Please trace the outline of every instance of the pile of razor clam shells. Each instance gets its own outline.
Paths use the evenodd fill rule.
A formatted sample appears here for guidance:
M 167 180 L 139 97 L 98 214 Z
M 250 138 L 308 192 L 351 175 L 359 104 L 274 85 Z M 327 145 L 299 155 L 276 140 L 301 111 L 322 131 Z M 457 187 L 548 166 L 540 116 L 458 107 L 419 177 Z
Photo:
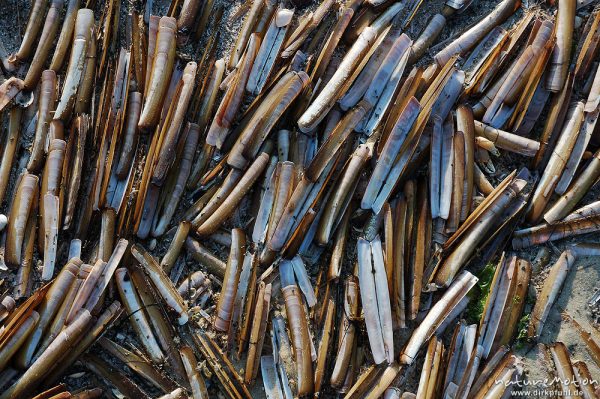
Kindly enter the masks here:
M 589 292 L 587 313 L 573 315 L 556 303 L 578 260 L 600 256 L 600 216 L 600 122 L 600 1 L 560 0 L 523 3 L 519 0 L 487 0 L 485 9 L 471 0 L 323 0 L 319 5 L 302 1 L 248 0 L 235 9 L 223 0 L 167 0 L 158 14 L 151 0 L 33 0 L 14 53 L 0 43 L 0 399 L 115 398 L 404 398 L 485 399 L 511 397 L 527 376 L 517 345 L 534 347 L 553 314 L 561 315 L 589 353 L 583 360 L 572 355 L 572 342 L 548 342 L 542 348 L 554 379 L 549 387 L 566 394 L 577 388 L 583 398 L 600 398 L 600 387 L 590 371 L 600 368 L 600 330 L 593 314 L 600 306 L 600 292 Z

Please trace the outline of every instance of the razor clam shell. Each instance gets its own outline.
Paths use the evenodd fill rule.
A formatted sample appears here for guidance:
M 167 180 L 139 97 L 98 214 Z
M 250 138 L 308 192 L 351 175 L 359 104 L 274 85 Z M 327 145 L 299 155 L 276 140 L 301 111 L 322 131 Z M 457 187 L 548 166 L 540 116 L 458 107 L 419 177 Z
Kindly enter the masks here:
M 246 90 L 252 94 L 257 95 L 261 93 L 273 69 L 276 60 L 279 54 L 293 15 L 293 10 L 283 9 L 283 8 L 275 11 L 274 15 L 256 56 L 246 86 Z M 284 20 L 284 22 L 279 21 Z

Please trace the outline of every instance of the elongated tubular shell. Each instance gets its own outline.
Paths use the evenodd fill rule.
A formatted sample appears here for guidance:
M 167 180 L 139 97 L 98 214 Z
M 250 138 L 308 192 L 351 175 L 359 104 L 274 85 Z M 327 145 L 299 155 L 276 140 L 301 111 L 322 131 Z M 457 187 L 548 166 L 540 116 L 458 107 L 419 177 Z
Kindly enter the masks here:
M 405 49 L 409 47 L 406 42 L 410 43 L 410 39 L 405 35 L 400 39 L 400 32 L 395 32 L 385 37 L 383 41 L 379 43 L 376 49 L 371 55 L 366 63 L 349 88 L 340 99 L 338 103 L 342 111 L 346 111 L 356 105 L 363 97 L 373 104 L 377 102 L 377 96 L 367 96 L 366 94 L 368 89 L 375 89 L 379 95 L 389 77 L 389 71 L 393 68 L 389 68 L 390 63 L 396 64 L 399 58 L 397 54 L 402 54 Z M 376 75 L 381 75 L 376 83 L 375 82 Z
M 76 118 L 72 128 L 71 138 L 68 144 L 72 146 L 70 151 L 70 155 L 65 156 L 65 164 L 62 169 L 64 174 L 63 181 L 64 193 L 60 193 L 63 200 L 64 217 L 63 224 L 63 229 L 68 229 L 71 225 L 75 212 L 75 207 L 77 202 L 80 186 L 84 161 L 84 154 L 87 135 L 89 128 L 89 118 L 86 114 Z
M 513 178 L 496 197 L 491 198 L 492 202 L 485 207 L 485 211 L 478 216 L 479 220 L 461 241 L 442 262 L 437 271 L 433 279 L 436 285 L 441 286 L 448 286 L 458 271 L 468 260 L 477 246 L 485 237 L 486 231 L 488 233 L 493 224 L 498 222 L 497 218 L 510 204 L 524 188 L 528 182 L 519 178 Z
M 38 310 L 40 315 L 40 318 L 35 330 L 28 336 L 26 341 L 21 347 L 15 359 L 17 364 L 24 369 L 30 366 L 32 359 L 37 347 L 57 312 L 70 287 L 75 280 L 79 270 L 80 262 L 69 262 L 61 271 L 46 293 L 43 301 Z
M 361 301 L 363 307 L 369 340 L 375 364 L 380 364 L 387 360 L 388 364 L 393 361 L 393 339 L 391 323 L 391 307 L 383 258 L 383 253 L 380 239 L 376 237 L 371 243 L 362 238 L 358 239 L 358 265 Z
M 203 93 L 204 96 L 200 105 L 198 115 L 198 123 L 200 132 L 204 133 L 210 117 L 212 114 L 216 99 L 219 92 L 219 87 L 222 81 L 225 70 L 225 62 L 222 58 L 215 61 L 210 78 Z M 199 180 L 200 176 L 199 177 L 195 180 Z
M 444 347 L 441 340 L 434 336 L 430 339 L 420 377 L 418 388 L 416 395 L 417 398 L 422 398 L 435 397 L 439 390 L 438 380 L 441 375 L 442 360 L 444 353 Z
M 579 175 L 573 182 L 568 190 L 548 209 L 544 215 L 544 220 L 548 223 L 552 224 L 557 222 L 569 214 L 590 189 L 600 175 L 600 151 L 597 151 L 587 165 Z
M 138 124 L 139 129 L 146 131 L 151 129 L 157 125 L 160 117 L 161 110 L 169 84 L 173 68 L 175 58 L 176 42 L 176 22 L 175 18 L 165 16 L 160 19 L 156 39 L 156 48 L 153 55 L 152 66 L 149 79 L 146 86 L 146 96 Z
M 374 399 L 381 398 L 384 393 L 392 383 L 400 372 L 402 368 L 401 366 L 394 362 L 386 367 L 381 374 L 374 384 L 364 395 L 364 399 Z
M 195 62 L 189 62 L 185 67 L 182 78 L 183 85 L 178 99 L 176 108 L 165 136 L 162 141 L 158 156 L 158 160 L 153 172 L 152 179 L 152 183 L 159 185 L 163 184 L 170 166 L 174 162 L 176 148 L 180 135 L 181 128 L 193 91 L 197 65 Z
M 108 262 L 113 251 L 114 247 L 116 217 L 116 211 L 111 208 L 102 209 L 101 218 L 100 235 L 97 250 L 97 258 L 103 261 Z
M 339 334 L 336 358 L 330 381 L 331 386 L 335 388 L 341 387 L 344 383 L 355 345 L 356 333 L 356 326 L 354 322 L 358 316 L 360 303 L 359 288 L 359 283 L 356 276 L 348 276 L 344 284 L 344 313 L 342 314 L 341 329 L 339 329 Z
M 549 351 L 554 362 L 556 370 L 556 374 L 560 381 L 558 385 L 561 389 L 564 396 L 570 396 L 571 385 L 576 381 L 576 379 L 571 362 L 569 353 L 563 342 L 554 342 L 548 346 Z
M 0 351 L 0 368 L 4 370 L 7 364 L 24 343 L 27 338 L 29 337 L 36 327 L 40 317 L 38 312 L 32 311 L 30 315 L 26 318 L 12 335 L 4 344 Z
M 50 372 L 53 367 L 69 353 L 69 349 L 75 345 L 88 329 L 93 321 L 92 316 L 88 310 L 83 310 L 77 317 L 72 324 L 66 327 L 40 356 L 25 372 L 18 381 L 2 394 L 0 398 L 5 399 L 20 397 L 36 387 Z
M 412 41 L 406 34 L 402 34 L 395 40 L 388 53 L 375 74 L 363 99 L 374 105 L 365 121 L 356 130 L 371 136 L 375 130 L 380 131 L 384 124 L 385 119 L 395 121 L 395 117 L 390 117 L 394 110 L 392 105 L 398 96 L 402 98 L 397 102 L 402 104 L 397 107 L 403 108 L 405 103 L 411 96 L 400 86 L 401 80 L 409 58 Z M 412 79 L 407 77 L 406 81 L 410 82 Z M 389 136 L 386 132 L 385 137 Z
M 23 247 L 23 243 L 25 238 L 26 228 L 30 218 L 35 216 L 32 214 L 38 191 L 38 182 L 39 180 L 37 176 L 25 173 L 21 177 L 11 208 L 7 230 L 5 248 L 5 260 L 8 265 L 17 267 L 21 263 Z
M 543 51 L 553 43 L 553 24 L 548 21 L 544 21 L 538 29 L 534 38 L 531 43 L 512 65 L 509 71 L 507 71 L 493 88 L 494 93 L 486 93 L 486 97 L 493 98 L 482 118 L 483 122 L 488 123 L 496 127 L 501 127 L 505 123 L 496 121 L 503 118 L 498 116 L 498 114 L 502 115 L 502 106 L 507 107 L 514 107 L 525 89 L 529 81 L 533 79 L 537 79 L 537 76 L 531 76 L 537 62 L 548 58 L 543 56 Z
M 138 129 L 137 122 L 140 116 L 142 105 L 142 93 L 138 92 L 132 92 L 128 94 L 127 115 L 123 132 L 123 143 L 121 148 L 121 152 L 117 166 L 116 171 L 117 176 L 121 179 L 125 178 L 129 172 L 136 148 L 138 135 Z
M 191 387 L 192 397 L 194 399 L 208 399 L 209 395 L 203 378 L 200 372 L 197 371 L 197 360 L 193 352 L 192 348 L 188 346 L 185 346 L 180 349 L 180 355 L 185 368 L 189 383 Z
M 227 159 L 228 164 L 239 169 L 245 168 L 248 162 L 254 158 L 260 147 L 282 115 L 290 105 L 308 84 L 309 80 L 308 75 L 302 71 L 297 73 L 292 71 L 287 74 L 281 80 L 282 84 L 273 88 L 269 94 L 269 98 L 265 99 L 236 141 Z M 264 118 L 266 114 L 269 118 Z
M 22 112 L 22 107 L 14 107 L 10 109 L 9 117 L 8 132 L 6 136 L 6 141 L 2 143 L 4 148 L 1 152 L 0 163 L 0 203 L 3 202 L 5 193 L 10 179 L 10 174 L 12 167 L 21 131 L 20 127 Z
M 44 204 L 44 196 L 48 193 L 57 196 L 59 195 L 62 182 L 63 168 L 66 146 L 66 141 L 59 139 L 54 139 L 50 142 L 48 154 L 42 177 L 39 205 L 40 220 L 42 221 L 41 227 L 42 227 L 45 213 Z M 44 239 L 43 241 L 44 233 L 43 228 L 39 228 L 39 248 L 43 248 Z M 51 124 L 61 124 L 61 121 L 52 121 Z M 60 213 L 57 215 L 60 219 Z
M 115 271 L 115 276 L 118 290 L 122 301 L 130 317 L 130 322 L 142 344 L 146 352 L 152 361 L 159 364 L 164 360 L 164 356 L 152 331 L 142 304 L 130 277 L 127 273 L 127 269 L 121 268 Z
M 406 195 L 402 192 L 396 201 L 394 212 L 392 239 L 393 241 L 393 257 L 391 260 L 393 263 L 391 293 L 392 291 L 392 307 L 397 323 L 400 328 L 406 328 L 407 313 L 406 288 L 409 285 L 407 280 L 406 273 L 408 254 L 410 251 L 410 235 L 413 231 L 409 231 L 412 215 L 407 215 L 408 211 L 408 205 Z M 386 236 L 386 245 L 388 240 Z
M 409 256 L 410 261 L 409 272 L 414 277 L 409 285 L 409 290 L 408 315 L 411 320 L 416 320 L 419 308 L 423 282 L 428 280 L 432 271 L 426 270 L 430 249 L 432 245 L 432 220 L 430 216 L 430 209 L 427 197 L 427 188 L 424 181 L 418 184 L 417 193 L 417 202 L 414 217 L 415 225 L 413 235 L 413 243 L 410 249 Z
M 213 274 L 218 277 L 222 279 L 224 277 L 226 269 L 226 264 L 207 250 L 207 249 L 198 242 L 190 237 L 185 240 L 186 244 L 186 248 L 191 254 L 194 259 L 198 262 L 206 267 L 209 273 Z
M 475 133 L 479 136 L 484 137 L 491 141 L 499 148 L 525 156 L 532 157 L 536 154 L 540 147 L 540 143 L 537 141 L 529 139 L 525 137 L 498 129 L 496 129 L 481 122 L 475 120 L 474 124 L 475 128 Z
M 327 281 L 338 280 L 341 274 L 342 262 L 344 255 L 348 236 L 350 213 L 349 211 L 345 211 L 337 228 L 334 235 L 332 253 L 327 274 Z
M 58 119 L 65 122 L 69 119 L 77 98 L 77 92 L 80 86 L 81 78 L 85 67 L 87 54 L 90 44 L 93 28 L 94 20 L 93 11 L 89 9 L 80 9 L 77 13 L 77 18 L 75 24 L 72 49 L 68 67 L 65 78 L 61 97 L 54 114 L 54 119 Z
M 582 207 L 574 211 L 560 221 L 562 222 L 567 222 L 585 218 L 592 217 L 600 216 L 600 201 L 595 201 Z
M 104 331 L 110 324 L 122 314 L 123 309 L 118 301 L 114 301 L 111 305 L 106 308 L 97 318 L 93 323 L 88 332 L 82 338 L 72 345 L 66 356 L 62 358 L 60 362 L 52 370 L 47 377 L 47 380 L 52 383 L 58 380 L 65 370 L 72 365 L 75 361 Z
M 340 220 L 343 213 L 355 189 L 360 173 L 371 155 L 372 150 L 366 145 L 359 145 L 351 157 L 339 182 L 336 186 L 330 198 L 325 205 L 325 209 L 321 217 L 315 239 L 319 245 L 325 246 L 330 241 L 330 237 L 334 230 L 336 225 Z
M 42 70 L 45 64 L 50 50 L 59 27 L 59 20 L 64 0 L 52 0 L 50 7 L 48 11 L 42 32 L 38 42 L 39 43 L 37 47 L 31 63 L 24 79 L 24 87 L 33 92 L 37 84 L 42 73 Z
M 553 92 L 557 92 L 564 86 L 569 68 L 576 11 L 577 0 L 564 0 L 558 3 L 556 30 L 556 44 L 549 63 L 546 85 L 547 89 Z
M 255 380 L 258 373 L 258 367 L 266 333 L 266 329 L 270 307 L 272 284 L 266 285 L 261 281 L 259 289 L 249 343 L 248 356 L 246 366 L 246 370 L 244 378 L 246 383 L 251 383 Z
M 50 65 L 49 69 L 59 72 L 61 70 L 63 63 L 67 58 L 67 51 L 71 42 L 77 14 L 80 4 L 80 0 L 69 0 L 67 6 L 65 16 Z
M 349 24 L 354 14 L 354 9 L 351 7 L 344 7 L 340 12 L 336 23 L 332 30 L 331 34 L 322 49 L 314 65 L 314 69 L 310 75 L 312 80 L 315 84 L 319 83 L 322 76 L 329 64 L 336 48 L 346 28 Z
M 163 257 L 160 264 L 163 269 L 168 274 L 174 265 L 189 233 L 191 223 L 187 221 L 182 221 L 179 225 L 167 251 Z
M 38 111 L 38 117 L 36 123 L 35 136 L 32 145 L 31 153 L 27 167 L 28 171 L 35 173 L 39 171 L 43 164 L 49 126 L 51 119 L 51 112 L 54 108 L 57 94 L 56 91 L 57 80 L 55 71 L 47 70 L 42 73 Z
M 206 138 L 206 143 L 217 148 L 221 148 L 225 141 L 234 122 L 242 101 L 247 81 L 259 47 L 260 38 L 254 32 L 250 37 L 247 48 L 239 65 L 233 73 L 235 75 L 229 75 L 222 83 L 230 79 L 228 89 L 223 97 L 208 131 Z
M 253 2 L 245 20 L 236 39 L 235 44 L 231 52 L 228 62 L 228 69 L 232 69 L 236 67 L 242 58 L 242 56 L 247 45 L 251 38 L 252 33 L 255 32 L 256 21 L 258 20 L 262 10 L 265 6 L 265 1 L 261 2 Z
M 595 75 L 589 92 L 584 111 L 588 113 L 594 114 L 600 104 L 600 68 L 598 68 Z
M 482 356 L 485 358 L 491 354 L 492 346 L 496 341 L 501 333 L 500 329 L 503 316 L 506 311 L 507 302 L 509 302 L 514 291 L 510 289 L 516 285 L 519 259 L 515 256 L 507 257 L 504 254 L 496 268 L 491 284 L 490 293 L 486 301 L 481 318 L 477 345 L 482 347 Z
M 41 275 L 43 281 L 49 281 L 53 277 L 58 247 L 59 213 L 59 201 L 58 196 L 48 193 L 43 196 L 44 217 L 42 226 L 44 230 L 44 254 L 42 276 Z
M 315 183 L 312 182 L 304 176 L 296 186 L 290 198 L 287 203 L 283 214 L 277 225 L 272 237 L 268 242 L 268 248 L 273 251 L 278 251 L 283 248 L 289 236 L 299 212 L 306 202 L 308 197 L 315 187 Z
M 549 96 L 549 92 L 541 82 L 543 74 L 551 54 L 555 41 L 555 36 L 553 31 L 554 25 L 546 22 L 541 24 L 538 33 L 532 43 L 535 55 L 529 76 L 528 82 L 522 81 L 510 94 L 507 100 L 515 110 L 509 121 L 509 126 L 518 134 L 528 135 L 537 119 L 540 115 Z M 545 36 L 542 31 L 551 31 Z
M 153 65 L 153 61 L 155 54 L 157 39 L 158 26 L 160 21 L 161 17 L 156 15 L 151 15 L 149 20 L 144 19 L 147 24 L 147 43 L 146 62 L 144 88 L 144 100 L 148 95 L 148 86 L 152 71 Z
M 491 194 L 494 190 L 494 188 L 480 168 L 476 164 L 473 166 L 474 172 L 474 182 L 477 187 L 481 193 L 485 196 Z
M 251 93 L 257 95 L 261 93 L 272 71 L 279 54 L 284 38 L 291 23 L 294 11 L 282 8 L 278 8 L 274 14 L 257 53 L 254 63 L 250 72 L 246 86 L 246 90 Z M 283 52 L 282 57 L 285 57 Z
M 552 96 L 549 110 L 545 120 L 544 127 L 539 139 L 540 143 L 540 149 L 533 160 L 532 167 L 539 169 L 544 167 L 550 155 L 546 148 L 554 144 L 565 119 L 573 91 L 574 75 L 569 73 L 566 81 L 559 93 Z
M 238 348 L 237 353 L 239 357 L 245 348 L 250 338 L 252 316 L 255 306 L 253 299 L 256 295 L 258 283 L 257 277 L 258 267 L 258 257 L 256 253 L 248 253 L 241 271 L 240 279 L 245 278 L 236 293 L 236 299 L 245 302 L 239 304 L 236 310 L 236 304 L 234 304 L 234 309 L 233 318 L 238 317 L 233 324 L 233 328 L 237 327 L 236 340 Z
M 456 54 L 461 54 L 471 49 L 490 31 L 505 20 L 517 10 L 521 2 L 520 0 L 504 0 L 498 4 L 494 10 L 484 18 L 435 55 L 434 58 L 438 65 L 442 66 L 446 64 L 450 58 Z
M 265 180 L 262 186 L 260 203 L 252 233 L 252 241 L 258 245 L 263 244 L 269 236 L 269 230 L 271 226 L 270 220 L 276 221 L 275 216 L 277 216 L 276 212 L 279 201 L 284 202 L 283 198 L 277 199 L 281 193 L 287 200 L 287 190 L 284 195 L 283 188 L 288 188 L 293 186 L 293 175 L 291 175 L 292 179 L 287 184 L 280 179 L 283 168 L 287 171 L 294 168 L 293 162 L 278 162 L 276 157 L 272 156 L 269 164 L 265 173 Z M 280 182 L 285 183 L 280 186 Z
M 377 37 L 377 32 L 374 28 L 366 27 L 357 40 L 348 52 L 332 77 L 327 84 L 313 101 L 306 111 L 302 115 L 298 121 L 299 128 L 302 132 L 307 133 L 313 130 L 323 119 L 343 93 L 341 93 L 342 88 L 348 81 L 355 69 L 367 52 Z
M 211 214 L 219 207 L 225 197 L 227 197 L 240 180 L 243 174 L 242 170 L 236 169 L 231 169 L 226 175 L 224 181 L 219 185 L 214 185 L 187 210 L 183 218 L 186 220 L 191 220 L 193 227 L 196 228 L 206 221 Z
M 457 230 L 464 205 L 463 201 L 466 197 L 464 191 L 466 185 L 465 172 L 465 152 L 466 148 L 465 143 L 465 137 L 462 131 L 456 131 L 454 137 L 453 150 L 454 164 L 452 182 L 453 180 L 452 191 L 452 196 L 450 212 L 446 227 L 446 231 L 453 232 Z
M 28 60 L 34 48 L 34 43 L 38 38 L 38 34 L 43 24 L 43 17 L 48 3 L 47 0 L 35 0 L 32 5 L 24 35 L 19 49 L 14 56 L 14 59 L 23 61 Z
M 396 96 L 393 98 L 388 106 L 387 116 L 381 123 L 382 130 L 381 137 L 376 146 L 377 154 L 380 154 L 399 116 L 404 109 L 408 101 L 415 96 L 420 84 L 423 74 L 423 68 L 413 67 L 397 90 L 397 93 L 391 93 Z
M 250 190 L 254 183 L 262 173 L 268 164 L 269 156 L 267 153 L 261 153 L 256 159 L 239 181 L 237 185 L 233 189 L 229 195 L 207 219 L 197 228 L 196 233 L 201 236 L 210 234 L 216 231 L 221 223 L 227 219 L 233 212 L 245 194 Z
M 96 30 L 94 26 L 92 26 L 92 30 L 91 37 L 86 54 L 84 67 L 82 73 L 80 86 L 78 90 L 74 110 L 74 115 L 80 115 L 84 113 L 90 113 L 90 105 L 92 102 L 92 98 L 94 91 L 94 87 L 96 76 L 97 41 L 95 40 Z
M 187 307 L 177 290 L 174 286 L 172 281 L 166 276 L 152 255 L 147 252 L 140 245 L 134 245 L 131 249 L 131 251 L 134 256 L 143 267 L 146 273 L 167 305 L 175 311 L 179 315 L 178 322 L 181 326 L 188 322 L 189 318 L 187 311 Z
M 447 219 L 447 215 L 443 214 L 441 207 L 447 205 L 444 199 L 445 177 L 451 177 L 447 173 L 450 168 L 448 168 L 450 149 L 453 138 L 452 132 L 446 129 L 446 125 L 438 115 L 433 115 L 433 127 L 431 137 L 430 172 L 430 188 L 431 210 L 432 218 L 438 218 Z
M 478 279 L 467 271 L 463 271 L 457 277 L 440 299 L 429 311 L 422 322 L 418 325 L 402 352 L 400 360 L 402 364 L 411 364 L 415 359 L 420 348 L 434 333 L 443 320 L 447 318 L 451 311 L 464 297 L 476 283 Z
M 335 316 L 336 312 L 335 301 L 329 298 L 326 308 L 326 315 L 324 321 L 322 334 L 318 349 L 317 361 L 315 367 L 315 376 L 314 389 L 316 393 L 321 392 L 324 380 L 325 373 L 325 369 L 332 344 L 332 337 L 334 329 Z
M 92 268 L 84 281 L 80 287 L 75 297 L 68 313 L 65 319 L 65 324 L 69 324 L 73 321 L 80 309 L 84 306 L 90 295 L 94 287 L 103 273 L 107 264 L 100 259 L 98 259 Z
M 89 295 L 89 297 L 85 303 L 85 309 L 92 311 L 94 310 L 103 296 L 115 271 L 122 259 L 129 244 L 127 240 L 123 239 L 119 239 L 118 243 L 116 244 L 103 272 Z
M 446 18 L 441 14 L 435 14 L 430 20 L 417 39 L 416 39 L 411 47 L 411 53 L 407 64 L 412 65 L 416 60 L 420 59 L 438 37 L 441 33 L 446 24 Z
M 170 363 L 174 379 L 185 386 L 187 386 L 186 374 L 185 369 L 176 348 L 173 327 L 164 310 L 155 305 L 159 294 L 145 276 L 141 268 L 137 267 L 131 271 L 132 280 L 136 288 L 148 316 L 149 321 L 153 328 L 156 337 L 161 347 L 165 354 L 166 360 Z
M 265 239 L 270 240 L 275 230 L 277 224 L 281 218 L 287 202 L 292 193 L 294 184 L 293 170 L 294 164 L 290 162 L 282 162 L 276 171 L 277 173 L 277 182 L 275 196 L 270 215 Z
M 134 11 L 128 15 L 131 25 L 131 34 L 132 38 L 131 47 L 133 67 L 133 73 L 132 78 L 137 84 L 136 90 L 143 94 L 144 92 L 144 87 L 146 76 L 146 71 L 145 71 L 147 60 L 147 41 L 146 37 L 147 29 L 143 21 L 143 17 L 139 15 Z
M 572 220 L 567 222 L 559 222 L 551 225 L 545 224 L 522 230 L 516 232 L 512 240 L 512 245 L 514 249 L 521 249 L 569 237 L 588 233 L 598 231 L 600 227 L 598 224 L 600 217 L 596 216 Z
M 574 374 L 578 382 L 579 388 L 583 393 L 582 397 L 589 398 L 594 398 L 597 394 L 597 383 L 593 379 L 587 366 L 585 362 L 582 361 L 578 361 L 572 364 Z
M 225 273 L 221 294 L 217 305 L 216 316 L 214 323 L 215 328 L 219 331 L 228 331 L 230 324 L 234 303 L 233 303 L 236 293 L 242 267 L 246 242 L 245 233 L 240 229 L 232 229 L 232 243 Z
M 43 340 L 37 350 L 36 355 L 40 355 L 56 337 L 64 327 L 66 319 L 78 292 L 83 283 L 91 271 L 93 267 L 87 264 L 83 264 L 79 258 L 73 258 L 68 262 L 76 264 L 79 268 L 78 274 L 76 280 L 71 285 L 65 295 L 60 307 L 57 311 L 55 316 L 48 328 Z
M 185 34 L 188 33 L 193 24 L 199 9 L 202 2 L 199 0 L 184 0 L 183 4 L 180 11 L 179 17 L 177 20 L 177 27 L 178 31 Z
M 557 297 L 570 269 L 576 260 L 577 255 L 575 251 L 569 249 L 561 253 L 556 263 L 552 266 L 548 275 L 545 280 L 541 291 L 537 298 L 531 314 L 531 320 L 527 332 L 529 337 L 536 337 L 540 335 L 543 329 L 545 322 L 553 304 Z
M 527 213 L 527 220 L 531 223 L 536 223 L 541 218 L 546 207 L 556 186 L 559 181 L 576 141 L 583 123 L 584 113 L 584 106 L 583 102 L 579 102 L 570 110 L 569 114 L 559 138 L 555 146 L 552 150 L 551 156 L 533 195 L 530 202 L 530 206 Z
M 307 38 L 313 30 L 320 26 L 321 22 L 329 12 L 334 2 L 330 0 L 327 0 L 322 2 L 316 10 L 306 18 L 306 22 L 299 25 L 292 34 L 286 41 L 285 48 L 282 52 L 282 57 L 287 58 L 295 54 L 299 48 L 303 45 Z
M 320 178 L 332 159 L 336 157 L 344 143 L 346 142 L 356 126 L 364 117 L 371 108 L 371 104 L 367 100 L 363 100 L 343 117 L 319 149 L 305 171 L 305 176 L 312 182 L 317 182 Z
M 314 378 L 310 347 L 310 339 L 307 319 L 302 301 L 301 293 L 298 287 L 294 284 L 282 287 L 282 293 L 284 298 L 287 317 L 296 359 L 298 387 L 298 396 L 301 397 L 312 394 L 314 386 Z
M 379 193 L 395 161 L 397 156 L 405 141 L 421 109 L 421 104 L 413 96 L 405 106 L 405 108 L 399 116 L 382 150 L 374 170 L 370 178 L 361 203 L 362 209 L 369 209 Z

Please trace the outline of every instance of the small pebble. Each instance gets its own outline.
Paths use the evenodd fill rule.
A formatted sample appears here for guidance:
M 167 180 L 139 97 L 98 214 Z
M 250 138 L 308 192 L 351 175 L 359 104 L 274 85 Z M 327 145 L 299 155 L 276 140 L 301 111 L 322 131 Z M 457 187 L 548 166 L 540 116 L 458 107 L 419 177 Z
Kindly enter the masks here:
M 151 239 L 149 243 L 148 248 L 151 252 L 152 251 L 156 248 L 157 244 L 157 240 L 155 239 Z

